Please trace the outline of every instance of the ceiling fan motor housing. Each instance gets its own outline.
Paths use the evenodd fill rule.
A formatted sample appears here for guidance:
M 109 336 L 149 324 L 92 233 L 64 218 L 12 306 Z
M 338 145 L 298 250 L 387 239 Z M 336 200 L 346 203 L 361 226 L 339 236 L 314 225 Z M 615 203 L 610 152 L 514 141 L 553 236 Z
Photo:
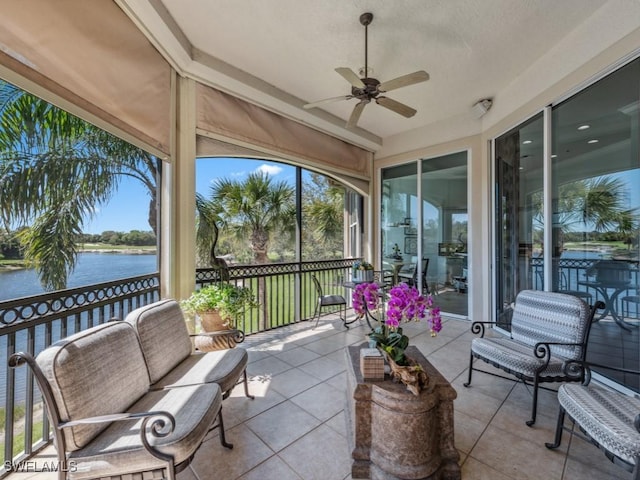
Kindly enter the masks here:
M 353 86 L 351 90 L 353 96 L 361 100 L 370 100 L 374 98 L 379 94 L 378 87 L 381 82 L 374 78 L 369 78 L 367 77 L 360 80 L 365 84 L 365 88 L 360 88 Z

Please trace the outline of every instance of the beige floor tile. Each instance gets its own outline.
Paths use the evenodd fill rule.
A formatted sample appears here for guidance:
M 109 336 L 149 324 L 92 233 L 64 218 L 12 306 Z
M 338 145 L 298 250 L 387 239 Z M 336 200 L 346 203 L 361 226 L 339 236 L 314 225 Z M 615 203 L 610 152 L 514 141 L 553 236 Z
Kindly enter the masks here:
M 326 421 L 344 409 L 345 401 L 344 393 L 336 389 L 325 383 L 322 383 L 307 390 L 302 393 L 291 398 L 292 402 L 299 406 L 312 415 L 322 421 Z
M 518 480 L 518 477 L 510 477 L 471 457 L 467 457 L 461 468 L 461 472 L 463 480 Z M 553 480 L 543 477 L 539 477 L 540 479 L 545 478 L 545 480 Z
M 329 338 L 325 338 L 317 341 L 306 344 L 304 347 L 320 355 L 326 355 L 334 352 L 343 350 L 345 344 L 344 339 L 350 337 L 344 337 L 336 335 Z
M 347 386 L 347 382 L 346 371 L 344 371 L 326 380 L 326 384 L 330 385 L 344 394 L 346 390 Z
M 618 479 L 625 480 L 631 478 L 631 473 L 611 462 L 602 451 L 590 443 L 575 436 L 571 437 L 568 432 L 563 432 L 562 445 L 565 449 L 569 445 L 563 480 L 581 480 L 585 478 L 612 479 Z M 564 423 L 569 426 L 571 422 L 568 421 Z
M 345 366 L 344 362 L 338 362 L 324 357 L 322 357 L 300 366 L 299 369 L 322 380 L 327 380 L 345 370 Z
M 473 417 L 459 411 L 454 411 L 454 431 L 455 445 L 458 450 L 466 454 L 471 451 L 486 428 L 487 424 Z
M 279 451 L 307 433 L 319 425 L 320 421 L 316 418 L 292 402 L 288 401 L 279 404 L 246 422 L 245 425 L 249 427 L 253 432 L 275 452 Z
M 473 418 L 485 423 L 489 423 L 504 401 L 485 394 L 479 389 L 472 387 L 467 388 L 454 383 L 454 387 L 457 393 L 457 397 L 454 401 L 454 411 L 464 413 Z
M 476 459 L 507 476 L 518 480 L 561 479 L 565 455 L 561 452 L 549 450 L 542 444 L 525 440 L 511 432 L 489 426 L 470 453 L 470 457 Z
M 280 452 L 279 456 L 304 480 L 337 480 L 344 479 L 350 472 L 350 456 L 345 438 L 327 426 L 322 425 Z
M 248 420 L 280 403 L 286 401 L 286 398 L 274 390 L 269 388 L 268 384 L 257 384 L 257 382 L 250 382 L 249 389 L 250 393 L 256 396 L 254 400 L 249 399 L 243 395 L 239 397 L 240 388 L 235 388 L 232 395 L 223 401 L 223 416 L 226 429 L 232 428 Z M 259 391 L 258 386 L 263 387 Z
M 295 367 L 299 366 L 303 364 L 316 359 L 320 357 L 321 355 L 308 349 L 304 347 L 296 347 L 277 354 L 276 355 L 277 358 Z
M 270 387 L 274 390 L 286 397 L 290 398 L 316 385 L 321 382 L 321 380 L 297 368 L 293 368 L 275 376 L 271 379 Z
M 239 425 L 227 431 L 227 440 L 234 444 L 234 448 L 230 450 L 221 446 L 217 438 L 217 433 L 213 432 L 213 437 L 206 440 L 199 449 L 192 463 L 192 467 L 200 480 L 220 480 L 222 471 L 224 479 L 235 479 L 249 471 L 273 455 L 274 453 L 257 435 L 244 425 Z
M 301 480 L 301 477 L 296 474 L 284 461 L 277 456 L 274 456 L 256 467 L 252 470 L 241 477 L 239 480 Z
M 270 356 L 249 364 L 248 363 L 247 370 L 249 377 L 270 378 L 294 367 L 274 356 Z
M 334 430 L 338 433 L 346 438 L 347 436 L 347 432 L 346 419 L 344 411 L 341 411 L 333 417 L 326 421 L 325 424 Z

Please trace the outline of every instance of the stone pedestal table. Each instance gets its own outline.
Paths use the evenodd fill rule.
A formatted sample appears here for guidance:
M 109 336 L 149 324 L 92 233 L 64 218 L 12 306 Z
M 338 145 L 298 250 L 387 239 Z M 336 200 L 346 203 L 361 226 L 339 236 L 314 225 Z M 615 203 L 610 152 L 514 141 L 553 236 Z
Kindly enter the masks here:
M 347 373 L 346 411 L 349 446 L 352 453 L 352 477 L 379 480 L 406 479 L 417 480 L 460 480 L 459 454 L 454 445 L 453 401 L 458 394 L 450 384 L 426 359 L 416 347 L 410 346 L 405 353 L 419 362 L 429 376 L 429 385 L 417 396 L 408 391 L 405 385 L 393 382 L 387 373 L 383 381 L 363 381 L 359 365 L 359 350 L 367 345 L 346 347 Z

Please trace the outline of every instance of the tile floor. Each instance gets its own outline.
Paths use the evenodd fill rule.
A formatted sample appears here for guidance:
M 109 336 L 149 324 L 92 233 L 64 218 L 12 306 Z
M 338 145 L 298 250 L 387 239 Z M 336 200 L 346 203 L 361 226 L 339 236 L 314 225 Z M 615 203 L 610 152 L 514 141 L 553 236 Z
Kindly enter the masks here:
M 350 479 L 350 455 L 347 444 L 344 411 L 346 379 L 344 346 L 364 342 L 367 325 L 355 323 L 346 331 L 340 322 L 329 316 L 322 319 L 317 329 L 307 322 L 248 337 L 242 347 L 249 351 L 250 390 L 256 396 L 255 400 L 246 399 L 240 386 L 223 404 L 227 439 L 236 445 L 232 451 L 220 446 L 216 432 L 201 446 L 191 466 L 177 477 L 181 480 L 335 480 Z M 407 324 L 405 330 L 411 340 L 454 386 L 458 393 L 455 403 L 455 442 L 459 451 L 463 480 L 545 479 L 550 480 L 628 479 L 631 474 L 611 464 L 599 450 L 584 441 L 564 435 L 562 447 L 556 451 L 545 449 L 544 442 L 552 440 L 557 410 L 555 393 L 541 391 L 537 424 L 531 429 L 524 424 L 530 411 L 531 394 L 525 385 L 475 372 L 471 389 L 461 385 L 466 381 L 470 340 L 469 322 L 446 318 L 441 334 L 434 338 L 430 337 L 423 323 Z M 54 474 L 24 474 L 10 474 L 9 480 L 43 479 L 56 478 Z M 56 459 L 50 449 L 38 458 L 44 461 Z

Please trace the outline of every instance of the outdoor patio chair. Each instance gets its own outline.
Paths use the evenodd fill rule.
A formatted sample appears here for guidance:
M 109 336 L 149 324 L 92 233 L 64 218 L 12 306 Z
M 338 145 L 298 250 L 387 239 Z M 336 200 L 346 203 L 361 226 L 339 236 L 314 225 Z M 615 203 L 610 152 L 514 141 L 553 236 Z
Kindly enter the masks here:
M 530 290 L 523 290 L 518 294 L 512 316 L 510 337 L 504 336 L 485 338 L 485 325 L 495 325 L 495 322 L 472 322 L 471 331 L 481 337 L 472 339 L 468 379 L 464 386 L 470 387 L 473 370 L 500 376 L 474 367 L 474 358 L 482 360 L 512 375 L 526 383 L 533 383 L 533 393 L 531 419 L 525 423 L 532 427 L 536 419 L 539 383 L 555 382 L 579 381 L 583 379 L 568 377 L 563 370 L 564 363 L 573 360 L 585 360 L 589 332 L 596 308 L 604 308 L 604 304 L 599 301 L 593 309 L 580 298 L 567 294 Z
M 417 286 L 418 284 L 417 278 L 418 274 L 418 265 L 417 262 L 411 272 L 404 272 L 402 271 L 398 274 L 399 280 L 405 282 L 411 286 Z M 427 273 L 429 262 L 429 258 L 422 259 L 422 292 L 429 294 L 429 288 L 427 280 Z
M 322 286 L 316 276 L 312 274 L 311 277 L 315 287 L 317 295 L 317 301 L 313 318 L 316 318 L 316 323 L 314 327 L 315 329 L 318 325 L 322 309 L 328 307 L 338 307 L 340 318 L 348 329 L 346 321 L 346 310 L 347 302 L 343 295 L 335 294 L 324 294 Z
M 591 368 L 606 369 L 619 374 L 640 376 L 640 371 L 606 366 L 583 362 L 571 362 L 564 367 L 568 375 L 575 375 L 585 379 L 582 385 L 572 384 L 561 385 L 558 391 L 559 410 L 554 442 L 544 444 L 549 450 L 560 447 L 563 429 L 591 443 L 601 449 L 610 461 L 632 473 L 632 480 L 640 480 L 640 399 L 605 387 L 591 384 Z M 567 414 L 574 424 L 571 428 L 563 425 Z M 575 426 L 579 427 L 580 432 L 576 431 Z

